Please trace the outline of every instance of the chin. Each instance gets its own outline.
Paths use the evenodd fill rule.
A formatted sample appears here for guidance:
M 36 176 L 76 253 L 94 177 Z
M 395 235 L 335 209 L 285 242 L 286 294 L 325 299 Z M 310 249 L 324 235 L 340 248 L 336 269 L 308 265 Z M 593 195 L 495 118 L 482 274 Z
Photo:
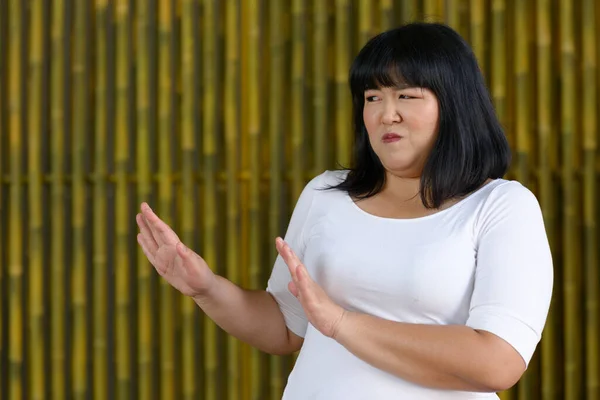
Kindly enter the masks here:
M 414 164 L 412 163 L 408 160 L 402 160 L 398 159 L 388 160 L 383 159 L 385 160 L 381 160 L 383 165 L 386 170 L 399 172 L 411 170 L 413 169 Z

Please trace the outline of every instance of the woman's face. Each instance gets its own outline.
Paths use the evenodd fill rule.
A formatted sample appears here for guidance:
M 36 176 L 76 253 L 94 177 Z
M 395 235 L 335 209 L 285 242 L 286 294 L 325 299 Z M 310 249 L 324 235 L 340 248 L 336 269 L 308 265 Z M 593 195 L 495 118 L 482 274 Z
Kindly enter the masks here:
M 439 113 L 439 108 L 437 99 L 433 92 L 428 89 L 412 87 L 406 87 L 400 88 L 395 87 L 366 90 L 364 94 L 365 98 L 363 117 L 371 145 L 386 170 L 395 175 L 407 178 L 416 178 L 420 176 L 426 161 L 437 137 Z

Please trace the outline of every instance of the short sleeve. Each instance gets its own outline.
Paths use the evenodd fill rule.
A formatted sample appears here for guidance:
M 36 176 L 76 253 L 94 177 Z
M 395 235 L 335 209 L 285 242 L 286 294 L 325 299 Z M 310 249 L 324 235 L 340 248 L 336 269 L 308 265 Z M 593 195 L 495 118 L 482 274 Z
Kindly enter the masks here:
M 539 204 L 533 193 L 517 182 L 507 182 L 493 190 L 483 206 L 476 225 L 478 241 L 477 246 L 477 261 L 474 290 L 470 306 L 470 312 L 466 325 L 474 329 L 488 331 L 500 337 L 514 347 L 528 365 L 539 341 L 547 318 L 551 299 L 553 282 L 553 269 L 551 253 Z
M 288 289 L 288 284 L 292 279 L 288 267 L 281 257 L 278 255 L 271 273 L 266 290 L 274 297 L 280 308 L 284 317 L 287 326 L 292 332 L 303 338 L 307 328 L 308 322 L 302 307 L 297 298 L 290 293 Z M 321 179 L 322 175 L 319 175 L 306 185 L 299 198 L 292 214 L 284 240 L 294 251 L 302 262 L 304 258 L 305 246 L 305 232 L 311 224 L 310 219 L 311 210 L 317 190 L 317 185 Z

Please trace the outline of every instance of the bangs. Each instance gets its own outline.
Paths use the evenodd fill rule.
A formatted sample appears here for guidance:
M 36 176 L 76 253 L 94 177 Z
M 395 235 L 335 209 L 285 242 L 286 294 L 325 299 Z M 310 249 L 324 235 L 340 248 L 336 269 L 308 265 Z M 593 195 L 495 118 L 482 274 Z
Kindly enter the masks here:
M 351 67 L 349 81 L 351 91 L 354 96 L 363 96 L 364 90 L 395 87 L 421 87 L 431 89 L 432 83 L 427 72 L 432 70 L 430 65 L 431 61 L 426 59 L 423 54 L 418 52 L 413 43 L 407 42 L 396 35 L 384 34 L 376 37 L 366 44 L 356 58 Z

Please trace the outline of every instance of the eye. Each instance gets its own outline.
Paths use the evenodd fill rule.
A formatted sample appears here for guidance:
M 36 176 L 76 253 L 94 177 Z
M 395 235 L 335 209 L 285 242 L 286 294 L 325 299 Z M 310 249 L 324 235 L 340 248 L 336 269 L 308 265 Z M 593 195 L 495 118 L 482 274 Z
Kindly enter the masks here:
M 403 99 L 411 99 L 414 97 L 404 94 L 402 94 L 398 96 L 400 97 L 398 98 Z
M 376 96 L 367 96 L 366 99 L 367 102 L 373 102 L 378 100 L 380 99 Z

